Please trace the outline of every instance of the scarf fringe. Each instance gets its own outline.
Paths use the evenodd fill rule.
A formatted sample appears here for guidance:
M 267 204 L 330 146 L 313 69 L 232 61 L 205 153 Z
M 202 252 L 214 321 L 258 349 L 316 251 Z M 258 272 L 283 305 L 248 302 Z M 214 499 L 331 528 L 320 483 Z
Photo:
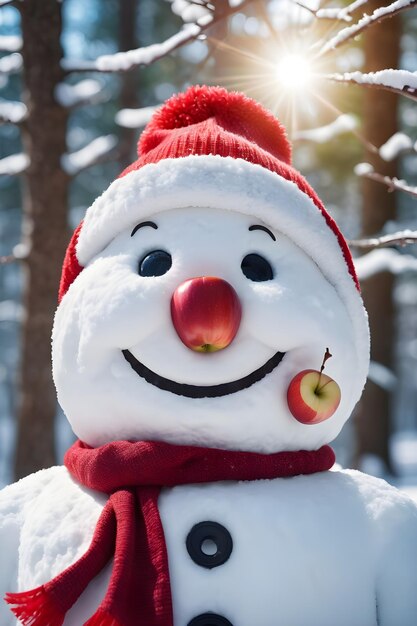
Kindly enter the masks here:
M 6 593 L 5 600 L 10 606 L 11 610 L 24 626 L 62 626 L 66 615 L 56 607 L 51 596 L 46 590 L 44 585 L 29 591 L 20 593 Z
M 93 616 L 86 622 L 85 622 L 84 626 L 123 626 L 122 624 L 106 611 L 100 608 L 99 608 Z

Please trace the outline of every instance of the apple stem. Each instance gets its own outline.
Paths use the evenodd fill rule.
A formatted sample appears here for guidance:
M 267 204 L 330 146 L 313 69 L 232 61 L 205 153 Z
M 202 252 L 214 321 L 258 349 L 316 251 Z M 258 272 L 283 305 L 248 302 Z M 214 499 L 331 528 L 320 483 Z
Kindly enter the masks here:
M 325 367 L 325 365 L 328 359 L 332 357 L 332 355 L 329 350 L 329 348 L 326 348 L 325 351 L 321 367 L 320 366 L 320 371 L 318 381 L 315 390 L 316 395 L 320 390 L 320 387 L 321 377 Z

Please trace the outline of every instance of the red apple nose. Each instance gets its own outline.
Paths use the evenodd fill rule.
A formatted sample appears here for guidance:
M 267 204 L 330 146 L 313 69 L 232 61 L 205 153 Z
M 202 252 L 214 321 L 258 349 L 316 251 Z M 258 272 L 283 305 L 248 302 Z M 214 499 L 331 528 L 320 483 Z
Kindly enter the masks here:
M 187 280 L 177 287 L 173 294 L 171 301 L 171 314 L 174 327 L 182 342 L 190 349 L 203 352 L 212 352 L 226 348 L 233 340 L 239 328 L 241 317 L 241 306 L 239 298 L 233 287 L 222 278 L 210 277 L 198 277 Z

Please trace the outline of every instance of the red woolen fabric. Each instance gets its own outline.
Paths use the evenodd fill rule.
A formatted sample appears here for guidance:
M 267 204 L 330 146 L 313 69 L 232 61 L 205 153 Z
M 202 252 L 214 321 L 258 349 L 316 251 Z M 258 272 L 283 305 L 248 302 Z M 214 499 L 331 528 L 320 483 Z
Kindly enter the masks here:
M 275 117 L 262 106 L 242 93 L 230 92 L 220 87 L 192 86 L 185 92 L 173 96 L 154 114 L 140 138 L 138 145 L 138 159 L 122 172 L 121 177 L 150 163 L 157 163 L 164 159 L 186 157 L 192 155 L 216 155 L 242 159 L 261 166 L 296 184 L 301 191 L 310 197 L 324 217 L 327 224 L 337 238 L 349 272 L 358 290 L 360 289 L 350 251 L 344 238 L 335 222 L 327 212 L 315 192 L 297 170 L 291 166 L 291 148 L 285 129 Z M 59 298 L 61 299 L 71 283 L 82 269 L 77 260 L 75 250 L 80 225 L 70 243 L 64 263 Z
M 76 278 L 83 268 L 78 261 L 76 254 L 76 246 L 83 223 L 82 220 L 75 230 L 69 244 L 64 258 L 59 289 L 58 299 L 59 303 L 72 283 Z
M 173 626 L 173 619 L 167 553 L 162 525 L 157 506 L 158 496 L 162 488 L 185 484 L 214 482 L 224 480 L 255 480 L 309 474 L 330 469 L 335 459 L 332 449 L 326 445 L 316 451 L 281 452 L 267 455 L 257 453 L 172 445 L 160 442 L 113 442 L 95 449 L 79 441 L 66 452 L 65 464 L 71 475 L 86 487 L 109 494 L 109 499 L 100 516 L 89 549 L 80 559 L 48 583 L 28 592 L 6 594 L 6 600 L 24 626 L 61 626 L 68 611 L 91 581 L 113 557 L 113 564 L 111 578 L 104 600 L 84 626 Z

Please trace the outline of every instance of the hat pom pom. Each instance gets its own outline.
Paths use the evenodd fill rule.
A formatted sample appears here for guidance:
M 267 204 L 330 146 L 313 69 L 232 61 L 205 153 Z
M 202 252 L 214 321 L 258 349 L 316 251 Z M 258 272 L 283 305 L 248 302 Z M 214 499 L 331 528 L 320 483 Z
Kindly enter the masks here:
M 226 132 L 242 138 L 256 145 L 285 163 L 291 164 L 291 146 L 284 127 L 274 116 L 261 105 L 244 94 L 237 92 L 229 92 L 222 87 L 204 86 L 191 86 L 186 92 L 172 96 L 153 116 L 142 135 L 138 144 L 138 154 L 142 157 L 155 148 L 165 139 L 170 130 L 185 128 L 213 120 L 215 124 Z M 193 129 L 188 128 L 188 132 Z

